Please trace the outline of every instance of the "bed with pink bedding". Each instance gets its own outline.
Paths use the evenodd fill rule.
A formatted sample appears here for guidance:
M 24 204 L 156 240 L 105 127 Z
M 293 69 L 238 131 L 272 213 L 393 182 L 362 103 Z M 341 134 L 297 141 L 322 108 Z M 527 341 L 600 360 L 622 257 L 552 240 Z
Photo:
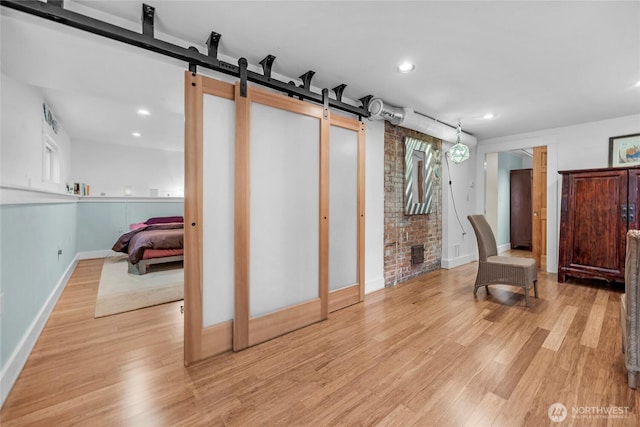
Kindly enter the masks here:
M 148 265 L 163 263 L 183 261 L 184 227 L 182 217 L 160 217 L 158 218 L 151 218 L 145 222 L 131 225 L 131 230 L 119 237 L 111 250 L 127 254 L 129 263 L 129 273 L 138 274 L 146 274 Z

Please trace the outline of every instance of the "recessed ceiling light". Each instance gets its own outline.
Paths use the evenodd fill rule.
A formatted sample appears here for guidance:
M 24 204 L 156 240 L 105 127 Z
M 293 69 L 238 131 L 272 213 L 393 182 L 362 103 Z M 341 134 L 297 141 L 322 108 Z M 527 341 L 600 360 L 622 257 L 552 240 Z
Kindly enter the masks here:
M 407 73 L 412 71 L 415 69 L 415 65 L 406 61 L 398 66 L 398 71 L 402 73 Z
M 639 81 L 635 83 L 634 87 L 640 87 L 640 81 Z
M 145 116 L 149 116 L 151 114 L 149 110 L 144 109 L 140 109 L 136 112 L 140 115 Z
M 141 135 L 141 133 L 137 132 L 132 132 L 131 135 L 135 137 L 140 137 Z
M 488 113 L 483 116 L 483 119 L 488 120 L 495 118 L 495 115 L 492 113 Z

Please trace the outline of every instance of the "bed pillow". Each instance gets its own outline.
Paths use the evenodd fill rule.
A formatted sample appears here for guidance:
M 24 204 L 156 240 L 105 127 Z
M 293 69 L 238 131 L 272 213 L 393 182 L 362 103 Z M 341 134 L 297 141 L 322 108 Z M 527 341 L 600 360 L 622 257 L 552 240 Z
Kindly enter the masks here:
M 159 217 L 149 218 L 145 223 L 145 224 L 150 225 L 156 224 L 173 223 L 180 223 L 184 222 L 183 216 L 170 216 L 168 217 Z
M 147 226 L 148 225 L 143 222 L 139 223 L 130 224 L 129 228 L 132 232 L 132 230 L 136 230 L 140 228 L 142 228 Z

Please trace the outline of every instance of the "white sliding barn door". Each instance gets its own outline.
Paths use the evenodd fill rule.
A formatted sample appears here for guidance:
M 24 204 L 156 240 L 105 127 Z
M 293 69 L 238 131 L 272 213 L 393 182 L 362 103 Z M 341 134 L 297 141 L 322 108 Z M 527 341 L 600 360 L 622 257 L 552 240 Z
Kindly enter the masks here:
M 203 328 L 233 320 L 234 292 L 234 209 L 235 103 L 231 100 L 205 94 L 203 98 L 203 161 L 206 166 L 203 170 L 203 186 L 202 203 L 203 207 L 202 230 L 203 263 L 202 267 L 203 281 L 203 306 L 208 308 L 203 313 Z
M 320 126 L 318 119 L 259 104 L 253 103 L 251 109 L 251 133 L 250 264 L 250 318 L 256 318 L 296 304 L 319 299 L 319 156 Z
M 327 295 L 326 280 L 321 277 L 321 253 L 327 249 L 321 245 L 322 235 L 327 230 L 322 224 L 328 222 L 328 215 L 322 213 L 322 186 L 327 184 L 321 180 L 321 151 L 322 108 L 281 95 L 250 87 L 246 98 L 241 99 L 236 92 L 237 121 L 248 123 L 246 134 L 240 135 L 237 143 L 243 159 L 238 159 L 237 171 L 245 178 L 238 181 L 237 194 L 248 194 L 235 209 L 246 214 L 241 216 L 243 223 L 236 223 L 236 235 L 240 242 L 239 247 L 243 252 L 236 252 L 237 265 L 241 271 L 236 286 L 236 315 L 234 323 L 234 349 L 238 350 L 267 340 L 326 318 Z
M 329 167 L 330 186 L 329 197 L 330 220 L 329 225 L 329 311 L 331 312 L 363 300 L 364 294 L 364 250 L 363 246 L 364 230 L 364 130 L 363 123 L 332 114 L 330 130 Z
M 358 228 L 357 170 L 358 162 L 358 135 L 355 131 L 334 126 L 331 126 L 330 141 L 330 221 L 329 250 L 329 290 L 333 291 L 357 284 Z
M 321 106 L 248 86 L 246 96 L 241 96 L 239 86 L 187 72 L 185 79 L 185 363 L 189 364 L 230 349 L 239 350 L 327 318 L 329 312 L 363 300 L 364 292 L 364 123 L 332 114 Z

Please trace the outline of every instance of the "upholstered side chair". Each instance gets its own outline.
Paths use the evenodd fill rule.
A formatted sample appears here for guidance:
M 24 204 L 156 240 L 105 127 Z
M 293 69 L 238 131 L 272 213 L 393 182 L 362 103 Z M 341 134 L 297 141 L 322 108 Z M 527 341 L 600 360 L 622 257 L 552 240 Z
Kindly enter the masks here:
M 474 287 L 474 297 L 477 293 L 478 288 L 484 286 L 488 293 L 488 285 L 503 284 L 518 286 L 524 289 L 526 306 L 530 308 L 529 293 L 533 286 L 535 298 L 538 298 L 537 277 L 537 267 L 535 261 L 529 258 L 498 256 L 496 240 L 491 228 L 484 215 L 470 215 L 468 217 L 476 235 L 479 253 L 479 262 L 478 271 Z
M 625 293 L 621 295 L 620 312 L 620 317 L 622 336 L 622 349 L 625 355 L 625 363 L 628 374 L 628 384 L 630 388 L 637 389 L 637 375 L 640 370 L 640 288 L 640 230 L 629 230 L 626 237 L 627 241 L 626 248 L 625 271 Z

